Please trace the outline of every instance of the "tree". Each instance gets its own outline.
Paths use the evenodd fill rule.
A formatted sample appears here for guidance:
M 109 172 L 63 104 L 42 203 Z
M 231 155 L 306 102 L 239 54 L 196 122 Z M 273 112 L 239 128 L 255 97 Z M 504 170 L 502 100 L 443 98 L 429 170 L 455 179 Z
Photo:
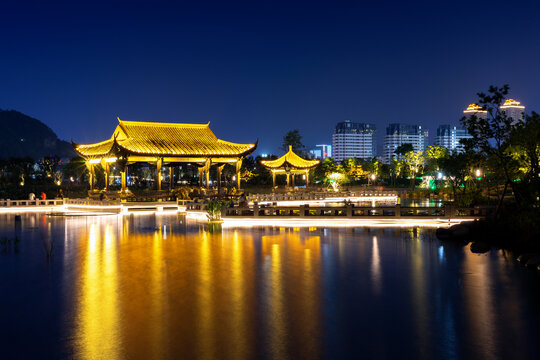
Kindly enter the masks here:
M 425 167 L 427 172 L 431 172 L 438 171 L 440 167 L 440 160 L 448 156 L 448 150 L 441 146 L 435 145 L 431 145 L 426 148 L 424 152 L 426 161 L 426 165 Z
M 411 185 L 413 191 L 415 187 L 416 174 L 421 171 L 423 165 L 425 161 L 425 157 L 423 151 L 408 151 L 404 156 L 404 161 L 407 166 L 408 167 L 411 179 Z
M 510 145 L 508 150 L 510 155 L 517 165 L 518 174 L 520 181 L 515 184 L 516 189 L 520 192 L 521 198 L 525 206 L 531 206 L 538 202 L 538 198 L 540 194 L 540 115 L 534 112 L 530 115 L 527 114 L 525 123 L 518 125 L 511 135 L 510 141 Z
M 461 121 L 471 135 L 473 146 L 483 154 L 492 165 L 495 171 L 501 175 L 504 180 L 503 189 L 496 212 L 497 216 L 498 215 L 509 186 L 513 191 L 519 204 L 520 198 L 518 190 L 514 181 L 517 177 L 519 167 L 509 151 L 511 134 L 519 127 L 524 125 L 522 120 L 509 117 L 501 108 L 509 92 L 509 85 L 504 85 L 501 87 L 490 86 L 487 93 L 478 93 L 478 104 L 482 110 L 486 111 L 486 117 L 473 115 L 469 117 L 463 117 Z
M 397 147 L 394 153 L 399 156 L 397 157 L 402 157 L 407 153 L 415 150 L 412 144 L 410 143 L 404 143 Z
M 302 137 L 300 134 L 298 129 L 295 129 L 290 131 L 285 135 L 283 139 L 283 143 L 280 149 L 286 152 L 289 150 L 289 146 L 292 146 L 293 151 L 300 154 L 304 152 L 305 148 L 305 147 L 302 142 Z

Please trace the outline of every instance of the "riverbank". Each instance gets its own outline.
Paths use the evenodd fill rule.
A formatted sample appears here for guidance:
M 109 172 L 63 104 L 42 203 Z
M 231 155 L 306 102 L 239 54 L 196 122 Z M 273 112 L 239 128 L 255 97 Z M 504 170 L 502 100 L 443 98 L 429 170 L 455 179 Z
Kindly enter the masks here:
M 436 234 L 439 239 L 444 241 L 460 243 L 464 245 L 471 243 L 471 251 L 475 253 L 483 253 L 487 252 L 492 248 L 496 248 L 511 251 L 515 256 L 518 261 L 528 267 L 540 269 L 540 212 L 536 209 L 525 211 L 518 211 L 512 207 L 506 207 L 501 213 L 499 217 L 489 217 L 472 221 L 468 221 L 445 228 L 438 229 Z

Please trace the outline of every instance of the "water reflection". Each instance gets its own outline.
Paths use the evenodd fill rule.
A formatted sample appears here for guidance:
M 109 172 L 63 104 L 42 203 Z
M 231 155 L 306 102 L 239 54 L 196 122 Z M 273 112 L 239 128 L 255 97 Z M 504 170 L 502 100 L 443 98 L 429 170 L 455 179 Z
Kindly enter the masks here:
M 66 218 L 27 214 L 18 230 L 13 219 L 0 216 L 0 236 L 14 236 L 16 230 L 22 238 L 19 253 L 2 253 L 0 292 L 11 296 L 0 298 L 0 320 L 5 324 L 17 324 L 5 330 L 0 327 L 0 345 L 15 343 L 20 339 L 37 344 L 50 342 L 51 358 L 150 358 L 231 359 L 275 358 L 282 359 L 355 358 L 398 358 L 406 354 L 419 358 L 473 358 L 530 357 L 534 350 L 540 317 L 538 289 L 535 274 L 515 265 L 502 251 L 476 256 L 466 248 L 441 243 L 433 237 L 433 231 L 424 229 L 306 228 L 263 227 L 250 229 L 227 229 L 218 234 L 208 233 L 204 227 L 177 216 L 126 216 Z M 16 354 L 8 352 L 7 358 L 44 358 L 39 346 L 17 346 Z M 45 261 L 42 238 L 55 240 L 55 251 L 50 261 Z M 35 309 L 43 311 L 43 321 Z
M 119 334 L 119 314 L 117 252 L 112 226 L 108 224 L 102 229 L 96 224 L 91 224 L 87 236 L 81 236 L 82 243 L 81 265 L 80 283 L 79 285 L 80 293 L 77 298 L 77 323 L 76 339 L 77 353 L 83 358 L 119 358 L 121 346 Z

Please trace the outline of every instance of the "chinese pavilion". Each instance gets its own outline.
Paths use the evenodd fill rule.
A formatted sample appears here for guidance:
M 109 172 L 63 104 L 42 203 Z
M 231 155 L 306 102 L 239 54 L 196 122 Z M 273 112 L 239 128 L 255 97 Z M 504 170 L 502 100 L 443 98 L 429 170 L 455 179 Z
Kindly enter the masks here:
M 292 185 L 294 188 L 294 174 L 303 174 L 306 178 L 306 185 L 309 184 L 309 170 L 317 166 L 321 162 L 318 160 L 307 160 L 302 158 L 293 152 L 291 144 L 289 146 L 289 151 L 280 158 L 273 160 L 262 160 L 261 164 L 272 171 L 273 186 L 275 189 L 275 180 L 276 174 L 286 174 L 287 178 L 287 186 L 290 186 L 290 178 L 292 174 Z
M 98 143 L 85 145 L 73 143 L 74 150 L 86 160 L 86 164 L 90 174 L 90 187 L 93 191 L 95 177 L 94 166 L 99 164 L 104 168 L 106 180 L 105 184 L 108 191 L 109 166 L 114 163 L 120 167 L 122 191 L 126 191 L 126 180 L 128 165 L 139 162 L 154 164 L 157 168 L 157 189 L 161 191 L 161 170 L 163 166 L 169 166 L 172 187 L 174 175 L 171 168 L 180 163 L 190 163 L 198 166 L 199 174 L 199 185 L 203 187 L 203 178 L 206 178 L 206 187 L 209 187 L 209 170 L 212 165 L 216 165 L 218 177 L 217 181 L 219 189 L 221 185 L 221 173 L 225 164 L 230 164 L 236 167 L 236 173 L 237 187 L 240 188 L 240 169 L 244 158 L 255 150 L 257 142 L 249 144 L 238 144 L 218 139 L 210 129 L 209 124 L 188 124 L 123 121 L 118 118 L 119 123 L 110 139 Z

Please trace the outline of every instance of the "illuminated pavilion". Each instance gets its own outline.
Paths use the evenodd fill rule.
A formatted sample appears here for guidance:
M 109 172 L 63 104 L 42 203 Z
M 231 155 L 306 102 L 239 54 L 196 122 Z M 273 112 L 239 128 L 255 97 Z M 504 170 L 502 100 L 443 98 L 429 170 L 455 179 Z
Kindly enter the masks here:
M 272 172 L 273 186 L 275 189 L 275 182 L 276 174 L 286 174 L 287 178 L 287 186 L 290 186 L 290 178 L 292 174 L 292 185 L 294 188 L 294 174 L 302 174 L 306 176 L 306 185 L 309 184 L 309 170 L 317 166 L 320 162 L 320 160 L 307 160 L 302 158 L 293 152 L 291 144 L 289 146 L 289 151 L 278 159 L 272 160 L 262 160 L 261 164 L 267 168 Z
M 206 187 L 209 187 L 209 172 L 212 165 L 217 165 L 217 177 L 218 190 L 221 186 L 221 173 L 225 164 L 230 164 L 236 167 L 237 188 L 240 189 L 240 171 L 243 159 L 255 150 L 257 142 L 249 144 L 238 144 L 218 139 L 210 129 L 209 124 L 189 124 L 123 121 L 118 118 L 119 123 L 110 139 L 94 144 L 73 144 L 75 151 L 86 160 L 86 165 L 90 174 L 90 187 L 93 191 L 95 178 L 95 165 L 101 165 L 105 172 L 105 190 L 108 190 L 109 168 L 113 163 L 120 167 L 122 191 L 126 191 L 126 178 L 129 164 L 140 163 L 154 164 L 157 169 L 157 189 L 161 191 L 161 170 L 163 166 L 169 166 L 172 186 L 174 176 L 172 168 L 180 163 L 190 163 L 198 166 L 199 174 L 199 184 L 203 188 L 203 178 L 206 178 Z

